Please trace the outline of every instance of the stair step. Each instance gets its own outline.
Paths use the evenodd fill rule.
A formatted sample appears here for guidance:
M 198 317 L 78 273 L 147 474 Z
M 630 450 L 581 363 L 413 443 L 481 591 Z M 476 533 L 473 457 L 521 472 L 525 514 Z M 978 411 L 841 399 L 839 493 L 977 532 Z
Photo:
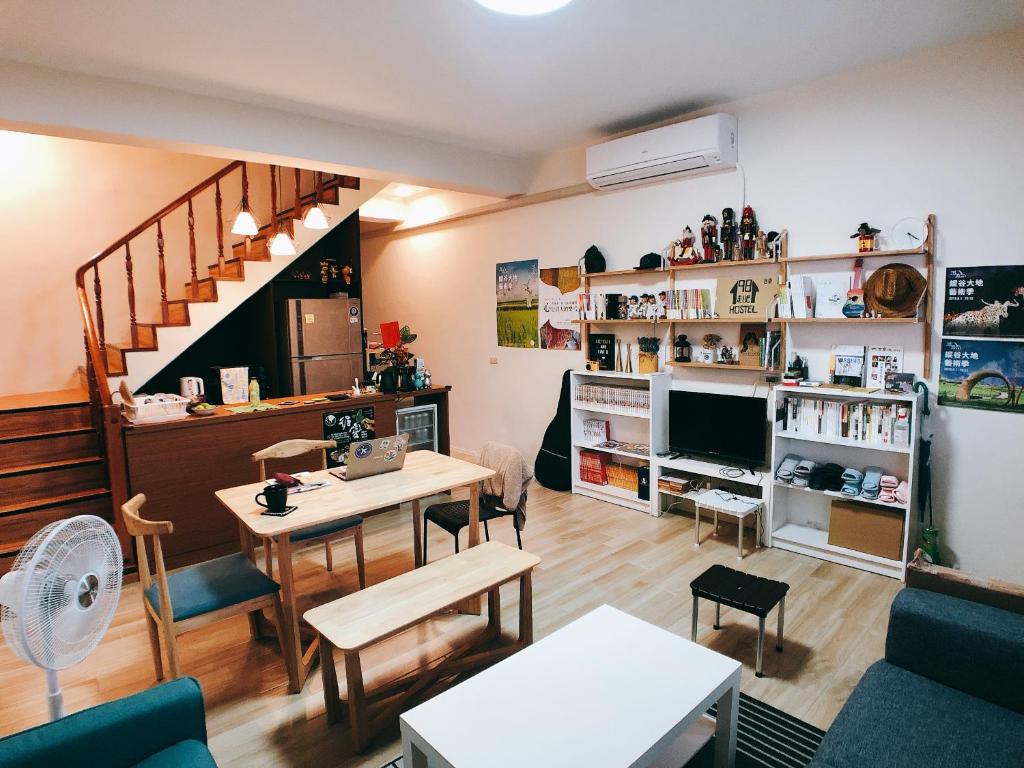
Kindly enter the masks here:
M 105 345 L 106 366 L 107 374 L 112 376 L 119 375 L 123 375 L 127 373 L 127 369 L 122 347 L 108 343 Z
M 197 290 L 191 282 L 185 284 L 185 294 L 187 299 L 194 302 L 202 302 L 206 301 L 210 302 L 217 301 L 217 294 L 216 283 L 213 278 L 205 278 L 197 282 Z
M 98 456 L 81 458 L 28 464 L 0 470 L 0 497 L 13 503 L 36 501 L 57 495 L 106 486 L 106 474 L 103 459 Z
M 164 325 L 173 326 L 188 326 L 190 322 L 187 299 L 168 301 L 166 304 L 166 313 L 164 319 Z
M 0 574 L 7 572 L 13 564 L 15 556 L 33 535 L 49 523 L 83 514 L 93 514 L 113 523 L 110 490 L 103 487 L 96 487 L 64 494 L 47 496 L 34 501 L 0 506 Z
M 64 405 L 37 407 L 0 409 L 0 438 L 7 439 L 60 430 L 72 430 L 92 427 L 92 418 L 90 406 L 86 403 L 69 403 Z
M 158 324 L 148 323 L 137 323 L 136 328 L 135 337 L 133 340 L 133 347 L 144 348 L 155 350 L 158 349 L 158 344 L 156 330 Z
M 0 471 L 29 463 L 36 463 L 59 457 L 63 459 L 72 459 L 85 458 L 96 455 L 99 448 L 97 432 L 89 426 L 72 429 L 54 430 L 0 438 Z
M 271 261 L 271 256 L 268 249 L 268 242 L 265 236 L 252 237 L 249 258 L 245 257 L 245 242 L 237 243 L 232 246 L 232 255 L 237 258 L 249 261 Z
M 225 267 L 222 274 L 219 264 L 208 265 L 208 271 L 211 277 L 220 280 L 245 280 L 244 267 L 244 259 L 240 258 L 233 258 L 225 261 Z

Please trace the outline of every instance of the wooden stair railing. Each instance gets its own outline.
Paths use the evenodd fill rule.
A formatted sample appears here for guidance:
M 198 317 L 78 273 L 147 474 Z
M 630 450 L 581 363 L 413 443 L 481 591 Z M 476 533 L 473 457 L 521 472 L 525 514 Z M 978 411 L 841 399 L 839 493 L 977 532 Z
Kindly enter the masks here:
M 126 461 L 121 433 L 121 409 L 113 400 L 108 376 L 127 374 L 125 352 L 156 349 L 156 327 L 172 325 L 188 325 L 188 303 L 199 301 L 216 301 L 216 280 L 244 280 L 244 260 L 252 258 L 252 240 L 262 240 L 264 253 L 270 224 L 263 226 L 254 238 L 244 237 L 244 244 L 232 244 L 230 260 L 225 258 L 222 181 L 232 173 L 245 169 L 245 161 L 233 161 L 168 204 L 78 268 L 76 272 L 76 290 L 83 326 L 86 357 L 86 371 L 94 422 L 100 435 L 109 481 L 116 529 L 126 555 L 130 560 L 130 540 L 118 510 L 128 497 Z M 136 295 L 136 265 L 132 256 L 132 242 L 151 229 L 155 231 L 160 310 L 158 322 L 139 322 Z M 104 289 L 100 267 L 110 257 L 122 251 L 127 301 L 128 345 L 109 344 L 109 318 L 104 317 Z M 168 255 L 164 227 L 167 217 L 182 208 L 186 211 L 188 253 L 186 294 L 183 299 L 170 299 L 168 289 Z M 312 191 L 304 194 L 301 189 L 301 171 L 295 168 L 295 200 L 286 210 L 278 212 L 274 201 L 267 205 L 279 217 L 301 217 L 306 206 L 321 202 L 337 202 L 339 188 L 359 189 L 360 181 L 357 177 L 311 172 Z M 198 270 L 195 207 L 196 197 L 212 187 L 215 213 L 216 264 L 210 266 L 210 278 L 201 278 Z M 239 246 L 244 248 L 242 258 L 233 258 Z M 93 297 L 88 296 L 87 282 L 91 282 Z M 248 204 L 248 185 L 242 191 Z

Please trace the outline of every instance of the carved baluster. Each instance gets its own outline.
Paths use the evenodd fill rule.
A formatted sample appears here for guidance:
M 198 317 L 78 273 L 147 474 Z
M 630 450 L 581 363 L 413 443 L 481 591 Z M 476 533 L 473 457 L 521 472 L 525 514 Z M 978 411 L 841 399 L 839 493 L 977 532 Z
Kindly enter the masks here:
M 130 317 L 130 335 L 133 347 L 138 345 L 138 333 L 136 313 L 136 304 L 135 291 L 133 277 L 133 263 L 130 249 L 130 245 L 127 241 L 125 244 L 125 264 L 127 280 L 129 313 Z
M 102 290 L 99 269 L 99 264 L 94 265 L 94 279 L 93 283 L 96 309 L 96 325 L 98 334 L 101 356 L 105 355 L 105 331 L 102 301 Z
M 162 219 L 157 219 L 157 242 L 158 264 L 160 288 L 161 300 L 161 312 L 164 322 L 168 322 L 168 310 L 167 306 L 168 300 L 166 280 L 165 253 L 165 243 L 162 231 Z
M 220 277 L 224 277 L 225 270 L 224 247 L 224 234 L 222 212 L 222 201 L 219 178 L 215 183 L 216 230 L 218 245 L 218 271 Z
M 314 181 L 314 205 L 321 203 L 323 200 L 323 172 L 316 171 Z
M 275 165 L 269 165 L 270 170 L 271 190 L 270 194 L 271 216 L 270 220 L 271 226 L 268 237 L 268 248 L 269 246 L 269 239 L 273 237 L 277 230 L 277 174 Z
M 247 163 L 243 162 L 241 168 L 241 206 L 242 210 L 250 210 L 249 206 L 248 189 Z M 249 236 L 245 236 L 244 245 L 244 254 L 243 261 L 248 261 L 252 259 L 251 250 L 251 244 L 252 238 Z
M 189 251 L 191 275 L 192 298 L 198 298 L 199 287 L 197 273 L 197 259 L 195 235 L 195 224 L 192 198 L 188 198 L 187 215 L 189 242 Z
M 295 196 L 293 216 L 290 223 L 291 233 L 294 238 L 295 233 L 295 221 L 301 221 L 302 217 L 301 190 L 301 172 L 299 168 L 294 168 L 294 198 Z

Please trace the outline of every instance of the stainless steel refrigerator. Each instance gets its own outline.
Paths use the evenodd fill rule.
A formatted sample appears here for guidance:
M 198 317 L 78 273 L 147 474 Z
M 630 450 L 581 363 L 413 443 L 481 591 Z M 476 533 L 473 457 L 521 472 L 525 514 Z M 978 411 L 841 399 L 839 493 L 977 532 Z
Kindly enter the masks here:
M 363 379 L 363 328 L 360 299 L 332 298 L 328 299 L 290 299 L 286 301 L 285 318 L 287 323 L 288 359 L 293 394 L 297 395 L 336 391 L 351 388 L 355 379 Z

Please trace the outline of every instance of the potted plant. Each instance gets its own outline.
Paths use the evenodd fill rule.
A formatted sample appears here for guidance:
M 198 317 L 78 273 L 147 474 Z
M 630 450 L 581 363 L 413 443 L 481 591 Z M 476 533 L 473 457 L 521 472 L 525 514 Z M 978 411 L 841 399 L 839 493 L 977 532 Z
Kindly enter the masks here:
M 416 341 L 417 335 L 411 332 L 409 325 L 401 326 L 399 344 L 385 348 L 378 358 L 384 366 L 380 373 L 381 391 L 385 393 L 394 393 L 398 391 L 410 391 L 414 386 L 412 373 L 409 366 L 409 361 L 414 357 L 406 346 Z

